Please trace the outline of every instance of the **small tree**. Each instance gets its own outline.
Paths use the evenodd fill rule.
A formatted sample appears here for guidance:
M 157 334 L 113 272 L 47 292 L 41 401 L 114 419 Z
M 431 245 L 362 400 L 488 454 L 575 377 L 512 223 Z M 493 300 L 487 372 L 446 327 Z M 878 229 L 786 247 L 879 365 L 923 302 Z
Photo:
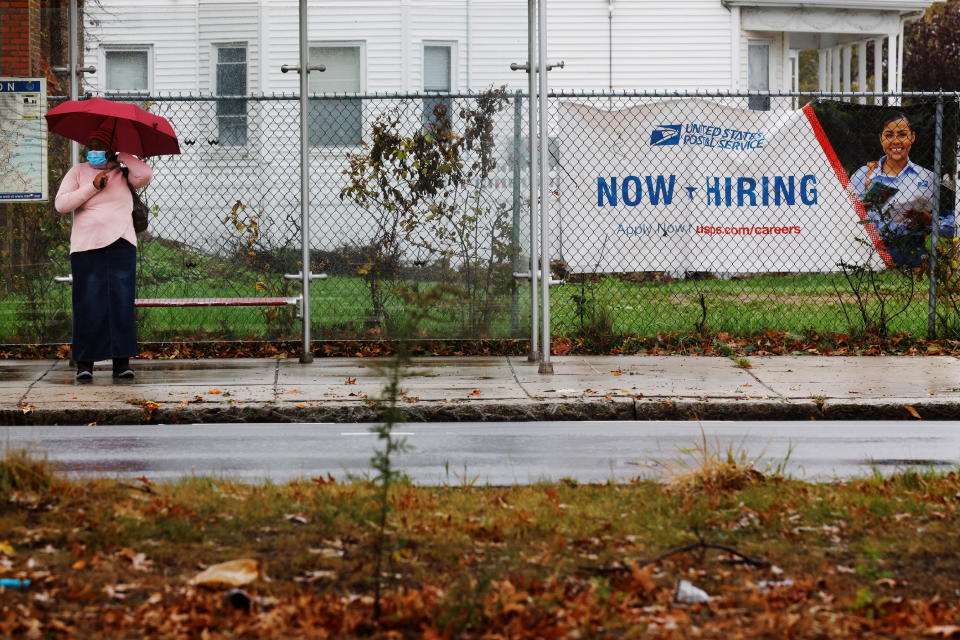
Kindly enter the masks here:
M 409 451 L 406 439 L 396 437 L 392 429 L 405 417 L 400 405 L 404 395 L 401 385 L 407 368 L 410 364 L 413 350 L 413 340 L 418 335 L 420 325 L 431 316 L 431 311 L 446 301 L 459 299 L 461 293 L 447 285 L 437 285 L 424 292 L 414 288 L 399 287 L 397 293 L 404 303 L 405 312 L 397 319 L 388 335 L 393 349 L 393 356 L 386 366 L 387 382 L 376 404 L 383 421 L 370 429 L 383 445 L 383 449 L 376 449 L 370 463 L 376 474 L 373 480 L 377 490 L 374 548 L 374 597 L 373 610 L 374 620 L 379 623 L 381 616 L 381 604 L 383 589 L 383 569 L 385 560 L 391 555 L 387 547 L 389 535 L 390 493 L 392 485 L 404 477 L 396 467 L 395 455 Z
M 913 303 L 917 293 L 917 284 L 923 268 L 911 266 L 923 260 L 926 249 L 910 234 L 890 234 L 884 234 L 884 242 L 888 250 L 905 262 L 888 269 L 878 269 L 869 261 L 862 263 L 838 262 L 850 290 L 865 333 L 887 338 L 893 321 L 908 311 Z M 875 213 L 876 220 L 861 221 L 861 225 L 875 225 L 879 228 L 886 228 L 892 220 L 901 216 L 901 212 L 895 212 L 892 206 L 883 207 L 881 203 L 870 197 L 864 201 L 864 205 Z M 856 328 L 846 311 L 850 303 L 837 288 L 837 294 L 843 311 L 851 328 Z M 874 251 L 873 245 L 862 238 L 857 238 L 857 242 L 868 248 L 870 252 Z
M 254 211 L 241 201 L 236 201 L 222 221 L 228 228 L 237 232 L 237 236 L 228 245 L 232 250 L 232 260 L 249 269 L 257 279 L 254 285 L 257 292 L 262 292 L 269 296 L 282 297 L 290 296 L 295 283 L 285 279 L 282 274 L 287 270 L 294 271 L 300 269 L 302 260 L 294 249 L 295 239 L 291 231 L 297 227 L 289 212 L 285 224 L 275 221 L 266 225 L 264 211 Z M 265 324 L 265 339 L 288 338 L 293 335 L 295 320 L 287 308 L 268 306 L 261 311 Z
M 494 128 L 495 117 L 509 102 L 503 88 L 479 94 L 471 107 L 462 108 L 458 114 L 463 133 L 456 133 L 449 101 L 438 100 L 426 125 L 418 123 L 410 133 L 404 133 L 404 120 L 398 108 L 381 115 L 372 125 L 371 138 L 364 152 L 348 155 L 348 184 L 341 192 L 341 198 L 350 200 L 373 213 L 375 228 L 369 243 L 369 261 L 358 271 L 368 288 L 375 316 L 384 324 L 386 297 L 400 281 L 405 247 L 415 248 L 454 265 L 462 275 L 466 296 L 464 330 L 474 332 L 489 324 L 493 298 L 504 280 L 509 281 L 509 265 L 504 266 L 511 251 L 506 204 L 488 202 L 484 197 L 485 187 L 496 165 Z

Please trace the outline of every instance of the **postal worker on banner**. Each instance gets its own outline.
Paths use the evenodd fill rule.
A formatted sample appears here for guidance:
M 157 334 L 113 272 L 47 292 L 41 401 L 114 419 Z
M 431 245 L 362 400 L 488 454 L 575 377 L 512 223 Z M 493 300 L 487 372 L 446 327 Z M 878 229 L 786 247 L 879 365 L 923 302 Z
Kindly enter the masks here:
M 845 184 L 857 214 L 872 234 L 871 239 L 888 268 L 916 270 L 927 262 L 933 221 L 936 216 L 939 238 L 953 238 L 955 234 L 955 203 L 954 180 L 957 160 L 952 152 L 941 153 L 940 177 L 933 172 L 935 145 L 935 102 L 920 103 L 904 107 L 879 107 L 825 101 L 810 105 L 805 109 L 818 133 L 824 151 L 833 161 L 839 179 Z M 942 122 L 942 151 L 954 149 L 956 137 L 956 106 L 950 102 Z
M 558 131 L 561 171 L 557 173 L 560 216 L 556 231 L 558 253 L 573 272 L 702 271 L 727 272 L 837 272 L 839 263 L 870 264 L 879 268 L 892 262 L 877 221 L 871 219 L 834 153 L 812 109 L 789 111 L 754 111 L 724 106 L 710 100 L 666 100 L 616 111 L 570 102 L 561 104 Z

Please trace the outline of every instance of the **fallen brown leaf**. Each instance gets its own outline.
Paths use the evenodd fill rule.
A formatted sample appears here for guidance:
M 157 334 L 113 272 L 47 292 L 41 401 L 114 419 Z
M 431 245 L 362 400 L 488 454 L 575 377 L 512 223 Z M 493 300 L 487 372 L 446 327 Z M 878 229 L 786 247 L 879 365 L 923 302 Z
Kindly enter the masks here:
M 260 563 L 255 559 L 244 558 L 230 561 L 210 566 L 190 580 L 189 585 L 201 586 L 215 589 L 220 588 L 228 588 L 244 586 L 253 582 L 262 575 Z

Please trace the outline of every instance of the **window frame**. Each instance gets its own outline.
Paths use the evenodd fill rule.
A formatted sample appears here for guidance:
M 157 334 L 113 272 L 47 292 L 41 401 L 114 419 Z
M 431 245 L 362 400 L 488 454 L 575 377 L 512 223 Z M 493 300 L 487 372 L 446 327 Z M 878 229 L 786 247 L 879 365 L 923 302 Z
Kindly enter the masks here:
M 751 46 L 763 46 L 767 47 L 767 77 L 766 79 L 767 89 L 758 89 L 761 91 L 770 91 L 773 86 L 773 72 L 774 68 L 773 61 L 773 40 L 769 39 L 756 38 L 752 38 L 747 40 L 746 73 L 746 85 L 748 90 L 755 90 L 750 88 L 751 73 L 750 70 L 750 57 L 749 52 Z
M 310 48 L 354 48 L 358 50 L 359 70 L 359 76 L 358 81 L 359 89 L 357 93 L 366 93 L 367 87 L 367 41 L 358 39 L 342 40 L 308 40 L 307 47 L 309 64 L 315 64 L 309 57 Z M 321 156 L 333 153 L 338 154 L 345 150 L 351 150 L 359 148 L 363 135 L 364 126 L 366 122 L 366 101 L 359 99 L 360 103 L 360 128 L 361 134 L 356 144 L 318 145 L 308 144 L 311 154 Z M 322 76 L 323 72 L 319 72 Z
M 421 88 L 424 93 L 455 93 L 457 90 L 458 63 L 457 48 L 458 42 L 455 40 L 424 40 L 421 44 L 421 80 L 420 84 Z M 445 91 L 441 90 L 430 90 L 426 89 L 426 47 L 446 47 L 450 52 L 450 62 L 449 89 Z
M 152 44 L 102 44 L 99 49 L 100 69 L 103 69 L 101 92 L 106 95 L 125 96 L 151 96 L 154 92 L 154 56 Z M 147 59 L 147 86 L 145 90 L 114 90 L 107 87 L 108 75 L 108 53 L 120 53 L 124 52 L 146 53 Z
M 766 38 L 751 38 L 747 40 L 746 71 L 746 86 L 749 91 L 762 91 L 771 92 L 774 85 L 774 40 Z M 766 83 L 767 89 L 751 89 L 750 47 L 766 47 L 767 51 L 766 61 L 767 71 Z M 771 109 L 771 99 L 769 95 L 753 95 L 748 97 L 747 102 L 747 108 L 752 110 L 767 111 Z
M 241 48 L 245 49 L 245 59 L 246 75 L 245 80 L 246 94 L 250 96 L 250 70 L 249 43 L 245 41 L 224 41 L 210 43 L 210 60 L 209 69 L 211 93 L 215 96 L 219 95 L 217 81 L 220 49 Z M 247 148 L 250 143 L 250 115 L 247 109 L 247 102 L 244 101 L 245 112 L 244 117 L 246 128 L 243 145 L 225 145 L 221 144 L 217 146 L 223 149 L 234 149 L 238 150 Z M 214 113 L 217 120 L 217 134 L 219 140 L 220 132 L 220 114 Z M 220 104 L 216 101 L 215 105 Z
M 449 119 L 452 124 L 454 120 L 453 105 L 452 97 L 444 100 L 443 96 L 456 93 L 457 89 L 458 65 L 458 40 L 423 40 L 420 47 L 421 59 L 420 69 L 421 73 L 420 85 L 423 95 L 421 120 L 424 127 L 430 126 L 433 118 L 432 111 L 428 111 L 428 103 L 446 102 L 450 108 Z M 449 89 L 445 90 L 426 89 L 427 63 L 426 51 L 427 47 L 443 47 L 448 49 L 450 54 L 450 65 L 448 83 Z

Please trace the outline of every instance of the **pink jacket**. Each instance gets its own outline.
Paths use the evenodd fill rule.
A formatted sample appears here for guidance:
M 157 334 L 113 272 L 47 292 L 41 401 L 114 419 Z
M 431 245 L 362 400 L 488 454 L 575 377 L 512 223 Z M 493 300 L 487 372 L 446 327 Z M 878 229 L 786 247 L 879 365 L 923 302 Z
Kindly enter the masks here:
M 61 182 L 55 201 L 56 210 L 61 213 L 75 212 L 71 237 L 70 253 L 107 247 L 121 237 L 136 246 L 137 242 L 132 220 L 132 195 L 117 162 L 108 164 L 108 182 L 99 192 L 93 184 L 93 179 L 101 170 L 85 162 L 71 168 Z M 129 170 L 129 181 L 136 189 L 145 186 L 151 181 L 153 172 L 150 166 L 129 153 L 121 152 L 117 157 Z

